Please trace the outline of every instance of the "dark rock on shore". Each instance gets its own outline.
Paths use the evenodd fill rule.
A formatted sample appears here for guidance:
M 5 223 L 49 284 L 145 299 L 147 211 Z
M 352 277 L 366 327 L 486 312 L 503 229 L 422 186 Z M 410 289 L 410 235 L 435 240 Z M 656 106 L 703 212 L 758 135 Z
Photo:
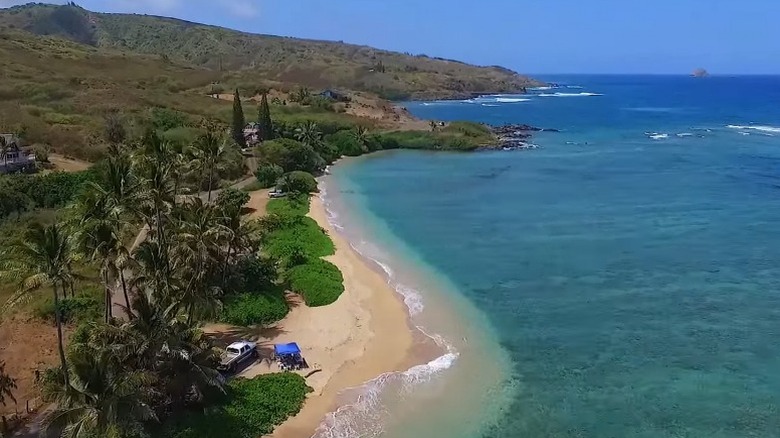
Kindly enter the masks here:
M 491 127 L 492 132 L 498 137 L 498 142 L 496 145 L 483 147 L 479 150 L 511 150 L 534 149 L 539 147 L 530 141 L 533 132 L 560 132 L 556 129 L 548 129 L 540 128 L 525 124 L 509 124 L 496 127 Z

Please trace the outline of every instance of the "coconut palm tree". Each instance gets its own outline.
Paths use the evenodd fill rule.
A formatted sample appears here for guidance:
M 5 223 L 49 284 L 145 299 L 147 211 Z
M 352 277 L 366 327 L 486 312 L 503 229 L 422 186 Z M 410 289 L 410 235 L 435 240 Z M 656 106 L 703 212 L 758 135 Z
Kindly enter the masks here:
M 316 149 L 322 145 L 322 133 L 317 124 L 313 122 L 307 122 L 299 125 L 295 130 L 295 139 Z
M 252 237 L 255 233 L 255 228 L 252 223 L 244 221 L 242 217 L 240 208 L 232 207 L 223 209 L 220 219 L 225 231 L 224 239 L 227 247 L 223 259 L 222 275 L 223 285 L 225 280 L 231 260 L 237 255 L 253 249 L 254 245 Z
M 46 414 L 43 423 L 44 434 L 49 430 L 62 430 L 62 437 L 79 438 L 98 437 L 117 438 L 124 436 L 125 431 L 139 428 L 142 422 L 155 418 L 154 412 L 145 401 L 145 390 L 151 382 L 149 374 L 142 371 L 129 370 L 118 361 L 112 350 L 93 347 L 85 344 L 76 345 L 69 355 L 69 360 L 72 378 L 69 383 L 63 382 L 48 386 L 46 395 L 48 399 L 53 401 L 56 408 Z
M 15 404 L 17 401 L 12 392 L 17 388 L 16 384 L 16 380 L 12 378 L 6 373 L 5 368 L 5 363 L 0 360 L 0 402 L 4 407 L 6 404 L 6 399 L 11 399 Z
M 207 198 L 207 202 L 211 202 L 211 197 L 214 181 L 215 173 L 222 168 L 223 164 L 227 157 L 228 152 L 226 139 L 220 139 L 216 132 L 211 131 L 201 135 L 190 150 L 191 158 L 191 164 L 200 171 L 200 175 L 205 175 L 208 179 L 208 184 L 207 188 L 208 192 Z
M 190 322 L 195 316 L 206 317 L 213 316 L 219 308 L 220 304 L 218 298 L 221 293 L 220 288 L 212 284 L 214 276 L 217 271 L 225 238 L 229 233 L 225 226 L 221 222 L 218 210 L 212 206 L 203 202 L 200 198 L 195 198 L 182 206 L 180 213 L 175 245 L 172 249 L 175 270 L 180 273 L 182 280 L 181 303 L 186 306 L 186 312 Z
M 157 244 L 154 248 L 159 252 L 155 257 L 162 262 L 161 278 L 165 279 L 169 277 L 170 264 L 168 258 L 169 241 L 167 228 L 171 221 L 170 217 L 176 198 L 176 188 L 171 165 L 163 160 L 148 160 L 139 166 L 139 173 L 142 185 L 136 198 L 136 206 L 135 210 L 144 222 L 149 233 L 147 239 L 154 239 Z
M 122 217 L 113 215 L 112 202 L 107 196 L 85 196 L 77 206 L 80 211 L 74 235 L 81 253 L 85 254 L 89 259 L 98 263 L 100 267 L 100 273 L 104 284 L 105 296 L 105 322 L 109 322 L 113 316 L 112 312 L 113 306 L 112 300 L 113 294 L 111 286 L 121 279 L 126 305 L 130 306 L 126 282 L 124 276 L 124 271 L 129 265 L 129 251 L 123 243 L 123 231 L 127 229 L 127 223 L 122 221 Z
M 9 151 L 10 153 L 10 146 L 4 136 L 0 135 L 0 155 L 4 162 L 4 164 L 7 168 L 7 157 Z
M 5 261 L 0 275 L 21 280 L 21 287 L 7 302 L 6 307 L 14 306 L 30 298 L 32 292 L 37 290 L 44 286 L 50 286 L 53 293 L 58 346 L 64 380 L 68 382 L 68 369 L 64 350 L 58 288 L 64 289 L 66 285 L 73 281 L 74 275 L 71 269 L 75 256 L 72 248 L 70 236 L 59 223 L 43 227 L 39 224 L 33 224 L 24 234 L 21 240 L 14 243 L 4 256 Z
M 351 134 L 354 139 L 360 146 L 363 152 L 368 152 L 369 133 L 368 129 L 363 126 L 358 126 L 352 130 Z
M 106 321 L 110 319 L 112 311 L 111 299 L 112 295 L 110 281 L 114 284 L 120 281 L 125 300 L 126 308 L 130 309 L 130 304 L 125 273 L 131 262 L 130 252 L 125 243 L 129 226 L 129 219 L 135 208 L 139 189 L 139 184 L 133 172 L 129 157 L 117 150 L 107 161 L 107 165 L 102 176 L 102 181 L 89 183 L 77 207 L 78 212 L 77 216 L 78 224 L 76 228 L 82 248 L 93 260 L 99 260 L 106 293 Z
M 143 291 L 147 289 L 154 290 L 159 295 L 158 299 L 171 299 L 171 288 L 176 289 L 177 282 L 177 278 L 167 275 L 167 266 L 168 254 L 160 246 L 159 242 L 155 239 L 147 239 L 138 245 L 133 252 L 132 257 L 135 263 L 137 269 L 132 284 L 136 290 Z

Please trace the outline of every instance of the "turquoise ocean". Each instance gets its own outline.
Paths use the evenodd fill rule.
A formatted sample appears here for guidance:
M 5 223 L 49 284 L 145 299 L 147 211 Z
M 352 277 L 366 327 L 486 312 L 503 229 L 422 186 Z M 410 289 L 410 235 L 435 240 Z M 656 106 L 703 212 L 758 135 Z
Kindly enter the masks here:
M 526 437 L 674 437 L 780 437 L 780 77 L 554 76 L 540 78 L 558 84 L 555 88 L 530 90 L 529 95 L 495 95 L 460 101 L 404 103 L 418 117 L 439 120 L 469 120 L 494 124 L 521 123 L 562 130 L 535 135 L 536 150 L 462 154 L 406 151 L 385 152 L 338 163 L 323 180 L 323 196 L 331 218 L 357 250 L 383 270 L 409 308 L 411 324 L 428 355 L 409 371 L 385 375 L 345 394 L 343 407 L 328 417 L 317 437 L 479 438 Z

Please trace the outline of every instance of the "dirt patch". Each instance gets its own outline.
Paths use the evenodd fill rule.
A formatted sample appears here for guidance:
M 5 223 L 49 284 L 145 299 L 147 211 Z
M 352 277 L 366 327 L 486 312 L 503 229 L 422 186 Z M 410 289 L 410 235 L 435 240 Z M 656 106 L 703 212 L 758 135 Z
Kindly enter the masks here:
M 77 172 L 85 170 L 89 168 L 93 164 L 88 162 L 80 160 L 65 157 L 60 155 L 54 154 L 50 154 L 49 159 L 50 163 L 55 167 L 51 170 L 57 171 L 72 172 Z
M 258 218 L 266 215 L 266 208 L 269 201 L 269 188 L 261 190 L 250 192 L 250 199 L 245 208 L 246 213 L 252 218 Z
M 15 407 L 11 401 L 6 407 L 0 406 L 0 414 L 12 414 L 17 411 L 24 412 L 26 401 L 31 400 L 31 405 L 39 400 L 40 392 L 35 383 L 36 370 L 42 372 L 46 369 L 59 363 L 59 355 L 57 350 L 56 327 L 52 324 L 36 319 L 30 319 L 26 316 L 19 315 L 6 318 L 0 323 L 0 361 L 6 362 L 6 371 L 11 377 L 16 379 L 17 389 L 13 392 L 19 404 Z M 68 327 L 64 329 L 66 340 L 71 331 Z

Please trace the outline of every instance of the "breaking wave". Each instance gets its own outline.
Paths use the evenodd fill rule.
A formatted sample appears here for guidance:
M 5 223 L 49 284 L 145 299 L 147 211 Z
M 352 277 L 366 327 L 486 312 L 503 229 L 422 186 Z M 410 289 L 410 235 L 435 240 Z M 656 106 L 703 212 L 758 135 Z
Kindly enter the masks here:
M 644 134 L 650 138 L 650 139 L 657 140 L 668 139 L 669 135 L 665 133 L 647 132 Z
M 523 98 L 496 98 L 495 101 L 501 103 L 514 103 L 531 101 L 531 99 Z
M 772 136 L 776 134 L 780 133 L 780 127 L 777 127 L 765 125 L 727 125 L 726 128 L 742 131 L 742 132 L 750 130 L 757 131 L 764 134 Z
M 597 93 L 588 92 L 572 93 L 563 93 L 558 92 L 554 93 L 542 93 L 537 96 L 544 97 L 584 97 L 603 96 L 603 94 Z

